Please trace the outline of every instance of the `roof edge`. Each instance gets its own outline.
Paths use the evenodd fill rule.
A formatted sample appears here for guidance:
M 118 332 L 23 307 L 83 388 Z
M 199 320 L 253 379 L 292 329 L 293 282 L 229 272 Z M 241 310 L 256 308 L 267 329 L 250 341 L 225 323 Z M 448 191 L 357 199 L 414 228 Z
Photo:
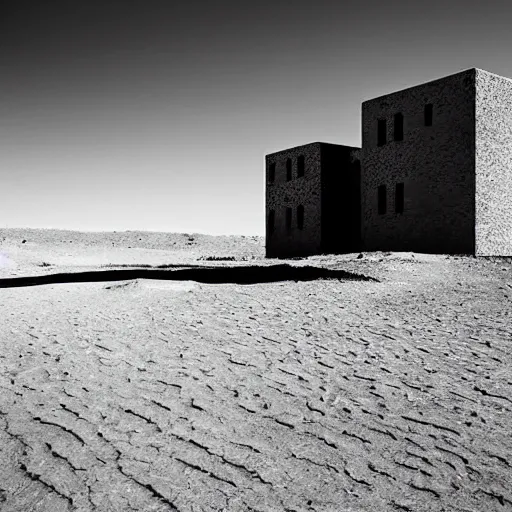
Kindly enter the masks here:
M 475 72 L 478 70 L 488 73 L 484 70 L 480 70 L 479 68 L 472 67 L 447 75 L 431 80 L 413 85 L 397 90 L 371 98 L 363 101 L 362 104 L 381 99 L 385 97 L 390 96 L 394 94 L 398 94 L 408 90 L 427 85 L 433 84 L 458 75 L 467 74 L 470 72 Z
M 360 147 L 354 146 L 350 146 L 341 144 L 325 142 L 317 141 L 291 147 L 265 154 L 265 156 L 271 156 L 291 151 L 300 149 L 301 148 L 305 148 L 309 146 L 316 146 L 314 145 L 323 146 L 333 146 L 343 148 L 350 150 L 361 149 Z
M 484 74 L 493 76 L 512 82 L 512 78 L 511 78 L 491 72 L 481 68 L 473 68 L 476 72 L 480 72 Z

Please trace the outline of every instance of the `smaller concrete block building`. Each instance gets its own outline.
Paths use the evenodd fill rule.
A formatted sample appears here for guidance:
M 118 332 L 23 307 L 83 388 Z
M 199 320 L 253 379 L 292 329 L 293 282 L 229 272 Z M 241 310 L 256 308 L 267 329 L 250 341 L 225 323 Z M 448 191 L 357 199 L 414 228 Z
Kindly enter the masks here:
M 266 155 L 266 252 L 268 257 L 283 257 L 304 256 L 326 252 L 351 252 L 359 249 L 360 233 L 360 207 L 359 203 L 360 173 L 359 162 L 354 153 L 357 148 L 316 142 Z
M 512 256 L 512 80 L 476 68 L 472 68 L 440 79 L 365 101 L 362 105 L 362 149 L 318 142 L 266 155 L 266 212 L 267 218 L 266 247 L 267 257 L 289 257 L 315 254 L 381 250 L 495 256 Z

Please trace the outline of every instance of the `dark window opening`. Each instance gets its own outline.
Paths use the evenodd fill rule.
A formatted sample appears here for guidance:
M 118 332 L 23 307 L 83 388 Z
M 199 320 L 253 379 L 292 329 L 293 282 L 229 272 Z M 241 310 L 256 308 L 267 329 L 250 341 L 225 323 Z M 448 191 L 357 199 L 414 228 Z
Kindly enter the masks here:
M 304 226 L 304 206 L 300 205 L 297 208 L 297 225 L 298 229 L 302 230 Z
M 276 165 L 275 163 L 271 163 L 269 167 L 269 183 L 274 183 L 275 181 L 275 177 Z
M 291 181 L 292 177 L 292 162 L 290 158 L 289 157 L 286 161 L 286 179 L 287 181 Z
M 272 234 L 274 232 L 275 228 L 275 212 L 274 210 L 270 210 L 269 212 L 268 219 L 268 230 L 269 234 Z
M 286 223 L 286 229 L 289 230 L 291 229 L 292 223 L 292 208 L 288 207 L 286 209 L 286 219 L 285 217 Z
M 377 142 L 378 146 L 382 146 L 382 145 L 386 144 L 386 120 L 384 119 L 379 119 L 378 122 L 377 138 L 378 138 Z
M 386 197 L 386 185 L 382 185 L 378 187 L 378 213 L 381 214 L 385 214 L 387 210 Z
M 300 177 L 304 176 L 305 160 L 303 155 L 300 155 L 297 160 L 297 176 Z
M 397 183 L 396 185 L 395 198 L 395 212 L 398 213 L 403 213 L 404 209 L 404 183 Z
M 431 104 L 427 104 L 426 106 L 425 104 L 424 116 L 425 126 L 432 126 L 433 120 L 433 105 Z
M 403 139 L 403 116 L 401 113 L 397 113 L 394 117 L 394 140 L 397 141 L 402 141 Z

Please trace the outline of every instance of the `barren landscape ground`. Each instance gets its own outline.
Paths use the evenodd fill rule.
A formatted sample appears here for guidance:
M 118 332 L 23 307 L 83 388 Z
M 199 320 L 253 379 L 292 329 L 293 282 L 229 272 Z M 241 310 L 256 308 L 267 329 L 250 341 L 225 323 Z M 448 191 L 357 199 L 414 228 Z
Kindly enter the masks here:
M 512 509 L 512 323 L 511 319 L 512 273 L 510 260 L 403 253 L 371 253 L 314 257 L 286 262 L 265 260 L 262 238 L 128 232 L 100 234 L 13 229 L 0 231 L 0 511 L 8 511 L 365 511 L 499 511 Z M 292 280 L 250 284 L 206 283 L 193 280 L 134 279 L 11 287 L 5 279 L 96 270 L 101 271 L 167 265 L 230 267 L 278 264 L 346 270 L 342 279 Z

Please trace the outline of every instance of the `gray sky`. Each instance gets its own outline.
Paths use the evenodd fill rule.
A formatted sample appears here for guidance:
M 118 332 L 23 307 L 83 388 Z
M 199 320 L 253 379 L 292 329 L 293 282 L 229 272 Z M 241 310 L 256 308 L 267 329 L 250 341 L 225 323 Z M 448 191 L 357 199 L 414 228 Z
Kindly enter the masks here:
M 359 146 L 361 101 L 475 66 L 512 78 L 512 8 L 504 1 L 418 0 L 302 1 L 259 0 L 255 2 L 176 0 L 89 0 L 43 1 L 3 0 L 0 15 L 0 227 L 47 227 L 90 230 L 139 229 L 220 234 L 264 234 L 264 154 L 316 140 Z

